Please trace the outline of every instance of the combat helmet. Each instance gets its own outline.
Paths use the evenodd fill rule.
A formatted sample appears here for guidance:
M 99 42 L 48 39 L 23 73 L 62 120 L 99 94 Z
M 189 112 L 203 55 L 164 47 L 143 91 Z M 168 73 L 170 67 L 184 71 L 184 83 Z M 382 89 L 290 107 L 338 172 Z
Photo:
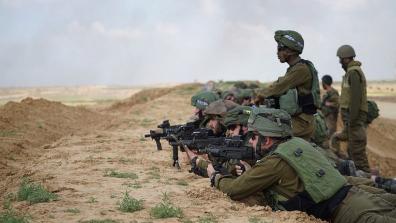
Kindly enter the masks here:
M 219 97 L 217 93 L 209 91 L 203 91 L 199 92 L 193 96 L 192 95 L 191 101 L 191 105 L 199 109 L 203 110 L 207 108 L 209 104 L 219 99 Z
M 258 132 L 260 135 L 265 136 L 283 138 L 291 137 L 292 135 L 291 117 L 286 111 L 279 109 L 268 108 L 262 107 L 258 107 L 260 108 L 253 109 L 251 114 L 248 120 L 248 132 Z
M 298 32 L 291 30 L 279 30 L 275 32 L 275 34 L 274 38 L 280 47 L 287 47 L 299 53 L 300 55 L 303 51 L 304 45 L 304 41 L 302 37 Z
M 205 110 L 204 111 L 204 115 L 219 116 L 223 117 L 226 113 L 228 111 L 238 106 L 239 105 L 230 100 L 225 100 L 219 99 L 221 100 L 217 100 L 209 104 Z
M 232 125 L 240 125 L 247 126 L 248 122 L 248 119 L 252 111 L 252 107 L 246 106 L 238 106 L 228 111 L 225 115 L 224 120 L 224 124 L 227 128 Z
M 348 45 L 342 45 L 342 46 L 338 48 L 337 53 L 337 57 L 342 58 L 346 58 L 355 57 L 356 55 L 354 50 L 352 46 Z

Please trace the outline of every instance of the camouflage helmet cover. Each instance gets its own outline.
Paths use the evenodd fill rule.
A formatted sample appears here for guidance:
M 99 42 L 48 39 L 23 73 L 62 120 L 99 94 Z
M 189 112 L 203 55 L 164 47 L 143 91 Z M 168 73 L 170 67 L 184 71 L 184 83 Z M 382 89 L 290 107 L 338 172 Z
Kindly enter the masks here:
M 291 30 L 279 30 L 275 32 L 274 40 L 281 46 L 285 46 L 301 54 L 303 51 L 304 45 L 304 41 L 302 37 L 298 32 Z
M 339 47 L 337 51 L 337 57 L 343 58 L 347 58 L 354 57 L 356 56 L 355 52 L 352 46 L 348 45 L 343 45 Z
M 230 100 L 224 100 L 220 99 L 218 100 L 213 102 L 208 105 L 204 112 L 205 115 L 211 115 L 224 116 L 226 112 L 238 106 L 239 105 Z
M 258 132 L 261 136 L 278 137 L 284 138 L 287 137 L 292 136 L 291 117 L 286 111 L 279 109 L 268 108 L 262 107 L 258 107 L 260 108 L 253 109 L 251 114 L 248 120 L 248 131 L 254 132 Z
M 241 99 L 247 98 L 249 97 L 253 97 L 254 95 L 254 90 L 249 88 L 245 88 L 247 89 L 242 89 L 238 95 L 238 98 Z
M 230 110 L 225 114 L 224 123 L 224 124 L 227 128 L 228 126 L 240 124 L 240 125 L 247 126 L 248 122 L 248 119 L 251 113 L 252 109 L 251 107 L 247 106 L 239 106 Z
M 219 99 L 219 95 L 214 92 L 208 91 L 201 91 L 203 92 L 199 92 L 193 96 L 192 95 L 191 101 L 191 105 L 199 109 L 203 110 L 207 108 L 209 104 Z

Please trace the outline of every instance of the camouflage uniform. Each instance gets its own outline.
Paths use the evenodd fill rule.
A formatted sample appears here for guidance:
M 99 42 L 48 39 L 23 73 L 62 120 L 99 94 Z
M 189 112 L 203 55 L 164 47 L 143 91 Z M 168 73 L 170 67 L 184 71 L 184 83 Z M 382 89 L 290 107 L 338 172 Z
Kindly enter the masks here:
M 297 89 L 299 106 L 302 110 L 293 115 L 292 119 L 293 125 L 293 135 L 303 138 L 309 142 L 314 131 L 314 119 L 313 114 L 316 114 L 316 108 L 320 105 L 315 103 L 319 100 L 319 84 L 317 80 L 317 73 L 311 62 L 302 59 L 298 56 L 297 61 L 293 63 L 289 61 L 285 61 L 290 65 L 285 75 L 273 83 L 268 87 L 258 92 L 258 97 L 264 98 L 273 97 L 279 97 L 285 94 L 292 89 Z M 304 41 L 302 37 L 298 32 L 290 30 L 279 30 L 275 32 L 275 40 L 278 44 L 278 49 L 290 49 L 298 55 L 303 52 L 304 45 Z
M 299 62 L 298 63 L 291 65 L 287 70 L 286 74 L 268 87 L 260 91 L 258 94 L 263 97 L 280 96 L 288 90 L 293 88 L 297 88 L 299 94 L 306 95 L 311 93 L 312 81 L 312 75 L 308 66 L 305 63 Z M 314 131 L 314 118 L 312 114 L 301 113 L 292 117 L 293 127 L 293 135 L 303 138 L 309 141 Z
M 349 157 L 355 162 L 357 168 L 366 172 L 370 172 L 366 151 L 367 139 L 366 132 L 367 110 L 368 112 L 367 102 L 366 81 L 365 76 L 360 67 L 361 63 L 358 61 L 353 61 L 348 64 L 347 71 L 343 78 L 340 100 L 341 113 L 344 124 L 344 127 L 341 133 L 335 134 L 331 141 L 332 141 L 332 146 L 337 153 L 339 150 L 339 141 L 344 141 L 348 140 L 348 149 L 347 149 Z
M 222 174 L 216 173 L 211 177 L 216 187 L 235 200 L 240 200 L 263 190 L 266 195 L 267 201 L 271 207 L 287 210 L 300 210 L 321 218 L 335 223 L 364 222 L 396 222 L 396 212 L 395 203 L 383 199 L 379 196 L 344 183 L 347 181 L 331 169 L 325 159 L 320 153 L 314 152 L 314 148 L 307 142 L 296 137 L 290 138 L 284 137 L 290 134 L 288 125 L 281 116 L 261 116 L 261 118 L 253 113 L 250 117 L 249 131 L 256 131 L 260 136 L 279 137 L 283 134 L 283 139 L 269 148 L 269 153 L 250 169 L 237 178 Z M 322 194 L 333 195 L 327 198 L 322 198 L 319 203 L 315 201 L 316 193 Z M 323 190 L 313 190 L 317 184 L 321 186 Z M 310 162 L 303 164 L 298 161 L 301 158 Z M 316 165 L 321 165 L 322 169 L 310 169 Z M 293 153 L 283 153 L 284 149 Z M 291 147 L 298 144 L 298 148 Z M 330 184 L 323 184 L 323 180 Z M 309 182 L 314 179 L 315 183 Z M 292 159 L 297 160 L 292 163 Z
M 337 90 L 333 88 L 331 88 L 331 90 L 325 92 L 325 93 L 322 98 L 322 104 L 321 111 L 325 118 L 327 127 L 328 129 L 328 136 L 331 137 L 336 131 L 337 127 L 337 123 L 339 104 L 339 94 Z M 326 106 L 325 103 L 329 102 L 334 104 L 331 106 Z

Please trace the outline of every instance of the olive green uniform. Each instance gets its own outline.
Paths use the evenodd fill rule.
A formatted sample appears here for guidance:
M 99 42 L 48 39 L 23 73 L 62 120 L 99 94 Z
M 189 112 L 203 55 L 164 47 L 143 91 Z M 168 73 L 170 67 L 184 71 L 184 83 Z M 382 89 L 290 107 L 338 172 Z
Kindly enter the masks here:
M 263 158 L 255 165 L 238 178 L 227 177 L 220 175 L 216 175 L 215 182 L 215 186 L 235 200 L 240 200 L 261 191 L 273 191 L 284 199 L 288 200 L 306 190 L 303 181 L 297 174 L 296 170 L 291 167 L 288 162 L 275 153 Z M 338 205 L 332 213 L 331 218 L 332 222 L 340 223 L 355 222 L 396 222 L 396 217 L 395 204 L 383 199 L 379 196 L 371 194 L 356 187 L 352 187 L 344 199 Z
M 354 161 L 357 168 L 367 172 L 370 172 L 366 151 L 367 139 L 366 132 L 367 110 L 368 112 L 367 102 L 366 81 L 365 76 L 360 67 L 361 63 L 358 61 L 351 61 L 348 65 L 346 74 L 343 77 L 340 101 L 341 113 L 344 124 L 344 128 L 341 133 L 335 134 L 331 141 L 332 141 L 332 146 L 337 153 L 339 150 L 339 141 L 343 141 L 348 140 L 348 156 Z
M 322 104 L 321 111 L 325 118 L 327 127 L 328 129 L 328 133 L 329 139 L 336 131 L 337 125 L 337 121 L 339 106 L 339 94 L 337 90 L 331 87 L 330 91 L 326 91 L 322 98 Z M 326 102 L 329 102 L 333 104 L 330 106 L 325 106 Z
M 286 74 L 273 83 L 267 88 L 266 88 L 257 93 L 263 97 L 280 96 L 287 92 L 290 89 L 297 88 L 298 94 L 301 95 L 306 95 L 311 94 L 312 85 L 312 81 L 313 77 L 309 68 L 306 64 L 300 61 L 295 64 L 290 66 L 287 70 Z M 304 113 L 300 113 L 292 117 L 293 129 L 293 135 L 299 137 L 303 138 L 308 141 L 309 141 L 314 131 L 314 119 L 313 115 Z

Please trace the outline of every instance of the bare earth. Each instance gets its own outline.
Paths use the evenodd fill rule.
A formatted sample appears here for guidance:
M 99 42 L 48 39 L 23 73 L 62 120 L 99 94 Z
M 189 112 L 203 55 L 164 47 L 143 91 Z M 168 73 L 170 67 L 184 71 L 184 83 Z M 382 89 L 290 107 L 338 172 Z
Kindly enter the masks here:
M 28 177 L 33 181 L 42 183 L 45 187 L 59 195 L 59 201 L 29 205 L 25 202 L 13 202 L 14 208 L 20 212 L 31 214 L 33 222 L 76 222 L 94 219 L 111 219 L 120 222 L 177 222 L 196 221 L 205 216 L 213 216 L 220 222 L 250 222 L 254 216 L 262 222 L 323 222 L 303 213 L 297 212 L 273 212 L 267 207 L 254 205 L 250 207 L 244 203 L 233 201 L 222 193 L 210 187 L 207 179 L 198 177 L 188 172 L 189 166 L 182 163 L 181 172 L 171 167 L 171 150 L 164 142 L 162 151 L 156 151 L 154 142 L 145 139 L 143 135 L 165 119 L 169 119 L 173 124 L 185 123 L 191 113 L 190 96 L 199 89 L 199 85 L 185 85 L 174 88 L 164 88 L 143 91 L 128 99 L 104 108 L 69 107 L 62 104 L 41 99 L 26 99 L 19 103 L 12 102 L 0 107 L 0 202 L 4 201 L 6 195 L 17 191 L 23 176 Z M 388 176 L 396 176 L 396 158 L 394 149 L 396 124 L 395 120 L 379 118 L 368 128 L 369 140 L 369 154 L 371 164 L 377 166 Z M 150 216 L 150 208 L 161 202 L 162 194 L 167 192 L 172 203 L 181 208 L 184 214 L 183 218 L 155 219 Z M 126 190 L 133 198 L 144 199 L 144 209 L 133 213 L 125 213 L 117 210 L 117 204 L 122 198 Z M 138 179 L 118 178 L 104 176 L 109 169 L 121 172 L 132 172 L 138 175 Z M 72 208 L 78 209 L 80 213 L 72 213 L 65 211 Z

